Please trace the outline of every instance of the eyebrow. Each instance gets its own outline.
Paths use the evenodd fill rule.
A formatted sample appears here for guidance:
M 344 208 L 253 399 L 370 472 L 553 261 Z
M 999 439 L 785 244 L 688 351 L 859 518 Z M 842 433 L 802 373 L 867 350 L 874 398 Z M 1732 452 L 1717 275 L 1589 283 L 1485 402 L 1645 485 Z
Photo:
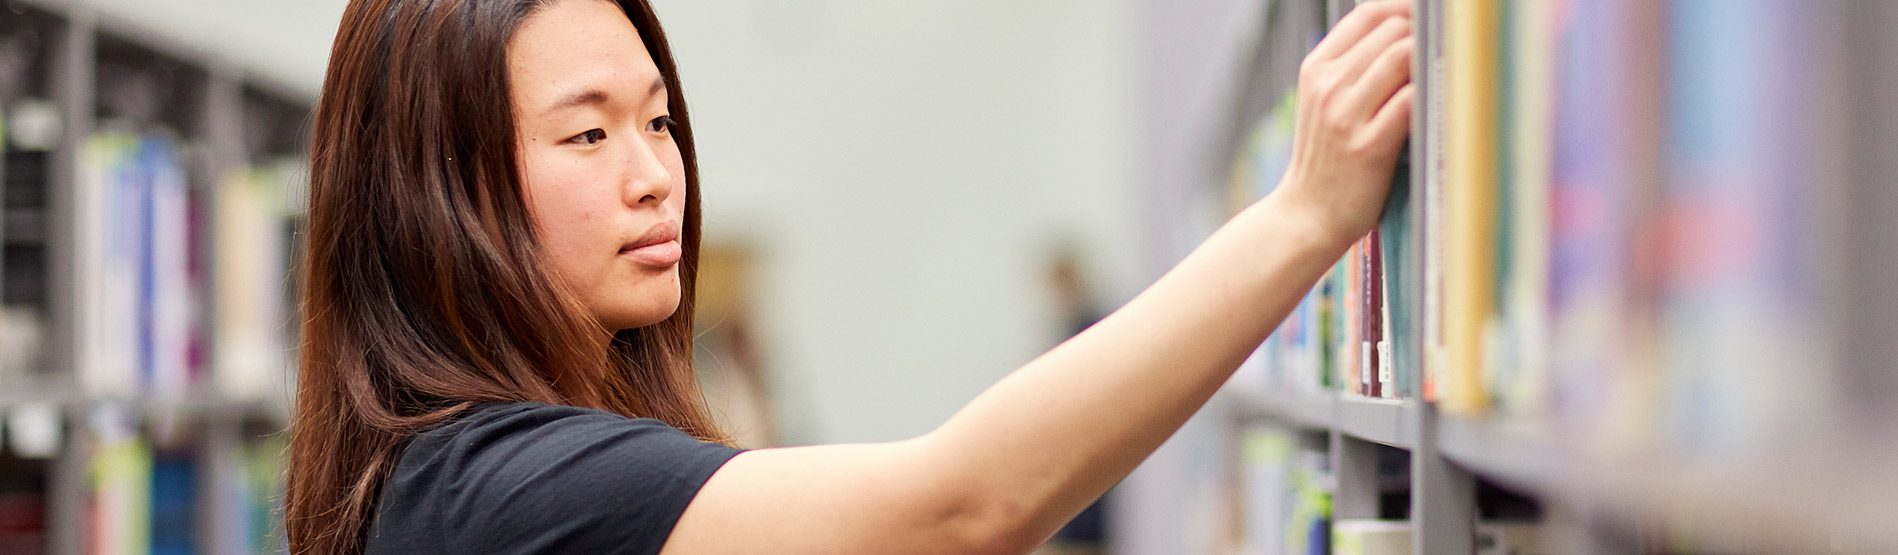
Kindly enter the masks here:
M 585 90 L 563 98 L 545 110 L 544 113 L 550 113 L 574 107 L 604 104 L 610 99 L 610 94 L 603 90 L 595 88 Z M 663 75 L 654 78 L 645 96 L 650 97 L 659 93 L 668 87 Z

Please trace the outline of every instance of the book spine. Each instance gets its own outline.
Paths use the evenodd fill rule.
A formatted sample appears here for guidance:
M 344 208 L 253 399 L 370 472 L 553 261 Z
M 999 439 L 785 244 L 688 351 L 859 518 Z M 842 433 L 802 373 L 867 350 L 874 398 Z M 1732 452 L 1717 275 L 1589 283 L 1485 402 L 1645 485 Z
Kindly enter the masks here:
M 1370 320 L 1367 326 L 1367 342 L 1372 353 L 1371 368 L 1375 385 L 1370 393 L 1371 397 L 1387 397 L 1394 391 L 1389 382 L 1389 368 L 1387 336 L 1385 332 L 1388 328 L 1383 251 L 1383 233 L 1373 229 L 1368 239 L 1369 253 L 1367 263 L 1370 274 L 1367 291 L 1373 300 L 1367 311 Z
M 1346 391 L 1360 394 L 1364 393 L 1365 381 L 1360 362 L 1363 358 L 1359 344 L 1361 329 L 1362 280 L 1360 256 L 1362 251 L 1361 244 L 1355 244 L 1348 249 L 1341 266 L 1344 281 L 1342 314 L 1344 315 L 1342 325 L 1343 335 L 1340 342 L 1343 367 L 1348 377 Z
M 1447 391 L 1442 391 L 1444 411 L 1454 414 L 1485 413 L 1489 403 L 1481 378 L 1484 363 L 1484 330 L 1493 312 L 1495 268 L 1494 256 L 1496 193 L 1496 106 L 1498 0 L 1446 0 L 1446 49 L 1447 77 L 1445 195 L 1444 339 L 1447 352 Z
M 1373 230 L 1361 243 L 1361 259 L 1363 298 L 1360 320 L 1361 375 L 1365 385 L 1359 393 L 1369 397 L 1381 397 L 1379 344 L 1382 336 L 1382 313 L 1380 252 L 1379 233 Z

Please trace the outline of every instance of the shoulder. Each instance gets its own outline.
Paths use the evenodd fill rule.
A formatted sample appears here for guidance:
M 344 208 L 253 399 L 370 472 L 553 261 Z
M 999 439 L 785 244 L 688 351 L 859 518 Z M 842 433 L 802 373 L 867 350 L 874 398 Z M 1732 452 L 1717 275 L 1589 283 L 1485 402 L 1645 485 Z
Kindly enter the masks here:
M 651 471 L 703 465 L 709 458 L 721 463 L 737 451 L 722 445 L 705 443 L 659 420 L 632 418 L 593 409 L 535 403 L 485 403 L 449 424 L 417 435 L 406 449 L 396 470 L 434 468 L 481 479 L 463 484 L 488 489 L 518 485 L 549 486 L 548 480 L 575 479 L 597 482 L 614 481 L 616 476 L 637 478 Z
M 517 403 L 483 403 L 444 425 L 421 433 L 411 440 L 409 449 L 483 458 L 507 455 L 531 454 L 557 447 L 564 443 L 596 441 L 612 439 L 654 439 L 664 441 L 689 440 L 690 444 L 698 441 L 659 420 L 627 417 L 602 411 L 578 407 L 521 402 Z
M 629 546 L 652 545 L 654 552 L 706 480 L 739 451 L 722 445 L 704 443 L 658 420 L 630 418 L 592 409 L 531 403 L 486 403 L 450 423 L 412 437 L 385 486 L 380 520 L 387 524 L 406 520 L 413 526 L 452 534 L 448 542 L 467 541 L 488 551 L 504 545 L 523 547 L 497 552 L 621 552 Z

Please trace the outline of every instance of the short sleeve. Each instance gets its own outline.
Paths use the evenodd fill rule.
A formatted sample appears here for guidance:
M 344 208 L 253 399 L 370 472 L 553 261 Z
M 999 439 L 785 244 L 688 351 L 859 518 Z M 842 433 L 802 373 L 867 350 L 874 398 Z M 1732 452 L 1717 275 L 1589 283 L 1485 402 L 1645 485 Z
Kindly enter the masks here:
M 434 545 L 417 549 L 371 550 L 410 555 L 432 552 L 530 554 L 572 553 L 657 554 L 681 515 L 708 479 L 739 450 L 703 442 L 658 420 L 628 418 L 606 412 L 570 407 L 520 403 L 482 408 L 460 422 L 413 439 L 386 485 L 377 523 L 372 530 L 371 547 L 419 541 Z M 403 539 L 381 537 L 401 533 Z

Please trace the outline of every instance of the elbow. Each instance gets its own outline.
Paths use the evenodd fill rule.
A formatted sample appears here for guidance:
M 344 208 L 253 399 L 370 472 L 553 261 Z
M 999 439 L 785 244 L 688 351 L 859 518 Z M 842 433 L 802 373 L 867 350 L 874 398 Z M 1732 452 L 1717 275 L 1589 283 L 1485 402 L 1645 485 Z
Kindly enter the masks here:
M 988 555 L 1021 555 L 1031 552 L 1045 541 L 1048 534 L 1037 523 L 1044 520 L 1034 509 L 1017 499 L 1003 496 L 972 496 L 943 520 L 947 525 L 948 544 L 954 546 L 953 552 Z
M 923 512 L 930 528 L 935 528 L 941 552 L 989 555 L 1021 555 L 1031 552 L 1047 540 L 1059 525 L 1054 515 L 1053 491 L 1034 481 L 1028 481 L 992 470 L 995 465 L 973 462 L 961 457 L 923 450 L 927 478 L 915 482 L 920 488 L 912 491 L 918 499 L 928 499 Z

